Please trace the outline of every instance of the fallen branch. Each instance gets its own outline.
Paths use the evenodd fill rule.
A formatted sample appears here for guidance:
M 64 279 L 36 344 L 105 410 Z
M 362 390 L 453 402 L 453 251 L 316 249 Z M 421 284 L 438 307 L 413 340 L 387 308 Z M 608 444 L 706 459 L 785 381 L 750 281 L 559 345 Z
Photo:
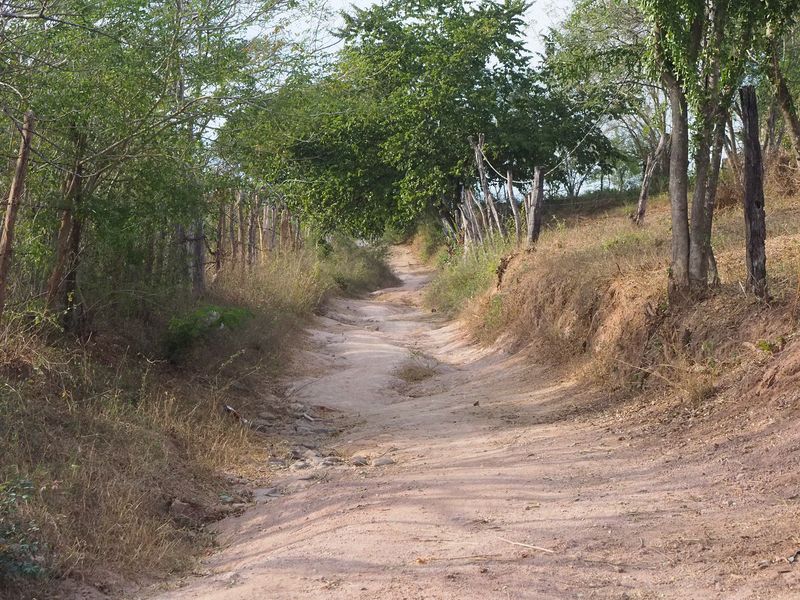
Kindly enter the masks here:
M 544 552 L 549 553 L 555 553 L 554 550 L 532 545 L 527 544 L 513 541 L 503 538 L 498 538 L 499 540 L 509 544 L 526 548 Z
M 487 560 L 502 557 L 502 554 L 476 554 L 472 555 L 449 557 L 418 557 L 415 562 L 418 564 L 425 564 L 429 562 L 438 561 L 465 560 L 477 559 L 482 560 Z

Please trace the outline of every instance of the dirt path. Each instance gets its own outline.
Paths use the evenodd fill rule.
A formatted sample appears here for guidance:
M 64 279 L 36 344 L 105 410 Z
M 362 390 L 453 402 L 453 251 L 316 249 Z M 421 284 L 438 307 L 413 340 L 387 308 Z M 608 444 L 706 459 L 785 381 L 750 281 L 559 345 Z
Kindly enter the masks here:
M 548 372 L 520 356 L 511 357 L 468 345 L 456 327 L 418 308 L 418 296 L 429 275 L 402 250 L 393 259 L 404 285 L 363 300 L 336 300 L 311 331 L 311 347 L 301 359 L 291 398 L 308 407 L 306 434 L 324 433 L 331 423 L 355 420 L 355 426 L 313 448 L 298 447 L 290 464 L 278 464 L 276 487 L 258 492 L 256 504 L 243 515 L 220 523 L 222 550 L 203 563 L 204 572 L 154 596 L 163 600 L 198 598 L 214 600 L 328 598 L 346 599 L 557 598 L 798 598 L 796 573 L 757 565 L 764 556 L 747 550 L 775 517 L 755 508 L 765 501 L 763 495 L 742 509 L 729 501 L 730 482 L 702 461 L 682 461 L 678 450 L 671 452 L 615 428 L 613 422 L 580 410 L 594 399 L 568 382 L 553 381 Z

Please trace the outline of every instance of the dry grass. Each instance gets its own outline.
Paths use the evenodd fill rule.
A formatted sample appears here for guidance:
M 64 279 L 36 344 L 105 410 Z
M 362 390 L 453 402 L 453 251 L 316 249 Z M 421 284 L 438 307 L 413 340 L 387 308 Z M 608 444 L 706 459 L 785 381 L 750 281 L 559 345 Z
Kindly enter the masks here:
M 220 494 L 235 495 L 227 476 L 264 473 L 265 451 L 259 439 L 220 409 L 225 403 L 245 412 L 263 405 L 262 390 L 269 392 L 270 380 L 296 342 L 291 341 L 302 323 L 329 294 L 342 290 L 349 293 L 374 286 L 390 277 L 380 252 L 343 243 L 324 260 L 307 251 L 273 256 L 269 262 L 246 272 L 232 270 L 220 275 L 211 287 L 208 300 L 215 305 L 245 308 L 251 316 L 238 328 L 217 330 L 197 337 L 176 364 L 161 357 L 161 345 L 154 346 L 167 327 L 169 314 L 149 314 L 146 321 L 104 321 L 88 342 L 78 343 L 52 333 L 52 328 L 18 318 L 0 330 L 0 584 L 25 596 L 63 576 L 103 578 L 102 573 L 116 573 L 129 577 L 185 569 L 211 540 L 196 526 L 171 520 L 168 508 L 175 498 L 201 505 L 204 517 L 220 513 Z M 194 309 L 188 305 L 181 309 L 169 306 L 179 316 Z M 25 488 L 27 498 L 13 495 Z
M 433 359 L 417 354 L 413 354 L 410 359 L 401 366 L 395 371 L 394 375 L 407 383 L 417 383 L 430 378 L 437 374 L 436 363 Z
M 767 203 L 769 288 L 774 300 L 764 305 L 742 291 L 745 278 L 743 217 L 739 206 L 724 207 L 716 212 L 713 243 L 723 284 L 707 299 L 688 310 L 668 307 L 666 293 L 670 248 L 669 202 L 664 195 L 653 199 L 644 227 L 633 226 L 628 217 L 631 207 L 623 206 L 588 215 L 577 215 L 549 221 L 534 252 L 517 251 L 510 262 L 499 290 L 491 274 L 499 262 L 499 254 L 491 254 L 485 261 L 455 261 L 446 267 L 432 288 L 437 292 L 428 298 L 448 311 L 459 311 L 479 341 L 532 351 L 536 360 L 562 365 L 608 387 L 631 391 L 661 387 L 691 402 L 702 402 L 720 388 L 720 375 L 733 373 L 753 355 L 742 345 L 764 338 L 790 337 L 794 334 L 800 270 L 800 200 L 791 194 L 793 187 L 774 180 L 769 184 Z

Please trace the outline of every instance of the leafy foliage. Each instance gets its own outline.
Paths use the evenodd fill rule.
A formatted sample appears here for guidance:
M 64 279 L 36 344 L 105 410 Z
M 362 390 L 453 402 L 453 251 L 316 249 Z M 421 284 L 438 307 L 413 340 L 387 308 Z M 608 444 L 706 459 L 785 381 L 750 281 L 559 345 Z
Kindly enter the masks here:
M 168 357 L 173 360 L 180 358 L 192 345 L 209 336 L 215 331 L 230 330 L 241 327 L 253 314 L 246 309 L 242 308 L 208 305 L 196 309 L 185 315 L 173 317 L 169 322 L 165 343 L 166 352 Z
M 39 550 L 39 529 L 35 522 L 25 519 L 19 512 L 20 507 L 28 501 L 34 489 L 32 482 L 25 479 L 12 479 L 0 484 L 0 582 L 12 578 L 38 576 L 43 573 L 43 568 L 37 557 Z

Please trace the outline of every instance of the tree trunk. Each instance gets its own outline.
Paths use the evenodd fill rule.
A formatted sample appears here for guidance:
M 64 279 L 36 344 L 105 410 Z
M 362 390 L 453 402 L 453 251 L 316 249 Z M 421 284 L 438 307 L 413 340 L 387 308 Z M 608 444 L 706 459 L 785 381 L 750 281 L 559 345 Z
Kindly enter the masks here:
M 800 123 L 793 98 L 787 84 L 781 68 L 777 49 L 774 41 L 771 45 L 771 67 L 770 72 L 771 78 L 775 91 L 776 99 L 779 105 L 785 121 L 791 142 L 795 152 L 795 157 L 798 167 L 800 167 Z
M 704 286 L 718 286 L 720 281 L 711 239 L 714 212 L 718 187 L 724 143 L 727 115 L 724 110 L 717 116 L 712 139 L 711 158 L 704 197 L 703 218 L 704 229 L 700 233 L 707 244 L 704 250 L 706 265 L 704 270 L 705 280 Z
M 694 158 L 695 172 L 695 183 L 692 196 L 690 230 L 689 261 L 689 274 L 690 286 L 693 291 L 701 292 L 705 289 L 707 282 L 707 249 L 711 244 L 705 233 L 710 230 L 710 225 L 706 223 L 707 213 L 705 209 L 705 202 L 710 166 L 710 150 L 713 132 L 712 125 L 706 117 L 701 134 L 697 140 Z
M 639 199 L 636 212 L 633 220 L 637 225 L 643 225 L 651 187 L 654 174 L 659 163 L 662 154 L 666 147 L 666 136 L 663 132 L 659 139 L 656 149 L 648 155 L 644 171 Z
M 672 238 L 672 255 L 669 282 L 669 296 L 672 301 L 684 301 L 690 291 L 689 276 L 689 234 L 688 211 L 688 164 L 689 142 L 688 117 L 686 98 L 677 80 L 669 74 L 665 73 L 664 82 L 667 88 L 670 103 L 672 127 L 671 140 L 669 193 L 671 206 Z
M 198 219 L 193 226 L 193 232 L 191 241 L 192 255 L 191 269 L 192 273 L 192 289 L 195 297 L 200 297 L 205 294 L 206 289 L 205 282 L 205 257 L 206 253 L 205 246 L 205 238 L 204 223 L 202 219 Z
M 489 189 L 488 178 L 485 171 L 483 150 L 484 142 L 484 134 L 479 134 L 478 143 L 476 144 L 470 139 L 474 149 L 476 164 L 478 171 L 481 184 L 481 188 L 485 203 L 488 210 L 490 219 L 493 218 L 499 232 L 501 236 L 505 234 L 504 228 L 498 213 L 494 204 L 492 196 Z
M 78 163 L 69 178 L 69 182 L 66 184 L 64 197 L 65 203 L 59 228 L 54 265 L 47 285 L 47 305 L 50 310 L 59 310 L 65 307 L 63 294 L 65 279 L 65 274 L 68 267 L 69 259 L 72 246 L 71 242 L 73 229 L 74 213 L 80 202 L 82 183 L 82 165 Z
M 247 260 L 248 266 L 253 267 L 255 260 L 257 225 L 256 212 L 257 208 L 254 206 L 250 208 L 248 223 L 248 249 Z
M 62 320 L 65 331 L 74 331 L 78 330 L 80 305 L 76 296 L 78 288 L 77 276 L 80 259 L 80 248 L 82 237 L 82 220 L 76 216 L 72 219 L 72 225 L 69 238 L 69 255 L 67 271 L 64 279 L 63 290 L 61 296 L 61 305 L 65 308 Z
M 737 181 L 741 184 L 742 180 L 741 167 L 741 161 L 739 156 L 738 147 L 736 139 L 736 135 L 732 116 L 729 115 L 727 122 L 727 133 L 724 138 L 724 144 L 729 164 Z
M 216 273 L 220 272 L 224 263 L 225 249 L 226 223 L 225 203 L 221 196 L 220 201 L 216 237 L 215 268 Z
M 474 199 L 471 191 L 462 186 L 462 205 L 469 224 L 472 228 L 472 238 L 478 243 L 483 244 L 484 242 L 482 229 L 475 212 L 474 208 Z
M 237 227 L 236 223 L 237 205 L 239 201 L 239 197 L 240 191 L 235 191 L 235 203 L 231 204 L 230 209 L 230 217 L 228 222 L 232 264 L 235 266 L 238 259 L 238 253 L 239 249 L 237 241 Z
M 508 168 L 506 181 L 508 198 L 509 203 L 513 214 L 515 230 L 516 241 L 520 243 L 521 237 L 521 226 L 519 210 L 516 201 L 513 183 L 512 171 Z
M 538 241 L 541 229 L 544 182 L 543 172 L 541 167 L 536 167 L 534 173 L 533 188 L 530 193 L 528 205 L 527 240 L 527 245 L 532 246 Z
M 237 244 L 239 248 L 239 251 L 242 267 L 244 267 L 246 260 L 246 250 L 245 245 L 246 239 L 246 228 L 244 206 L 244 192 L 240 191 L 238 193 L 236 207 L 238 222 Z
M 766 253 L 765 249 L 766 233 L 763 182 L 763 168 L 759 138 L 758 114 L 756 92 L 754 86 L 745 86 L 740 89 L 742 108 L 744 150 L 744 195 L 743 200 L 746 240 L 747 283 L 750 290 L 763 299 L 767 299 L 766 264 Z
M 466 190 L 467 203 L 471 212 L 478 216 L 474 218 L 480 233 L 481 231 L 480 240 L 482 244 L 486 241 L 484 234 L 487 236 L 490 235 L 491 227 L 487 216 L 483 209 L 483 207 L 478 201 L 471 189 Z
M 33 112 L 27 111 L 24 116 L 21 142 L 8 197 L 3 228 L 0 234 L 0 320 L 5 306 L 7 286 L 12 262 L 13 243 L 16 221 L 26 177 L 28 160 L 35 118 Z
M 274 250 L 276 247 L 276 241 L 278 222 L 279 216 L 277 204 L 273 204 L 271 208 L 271 216 L 270 220 L 271 224 L 271 231 L 270 250 Z

